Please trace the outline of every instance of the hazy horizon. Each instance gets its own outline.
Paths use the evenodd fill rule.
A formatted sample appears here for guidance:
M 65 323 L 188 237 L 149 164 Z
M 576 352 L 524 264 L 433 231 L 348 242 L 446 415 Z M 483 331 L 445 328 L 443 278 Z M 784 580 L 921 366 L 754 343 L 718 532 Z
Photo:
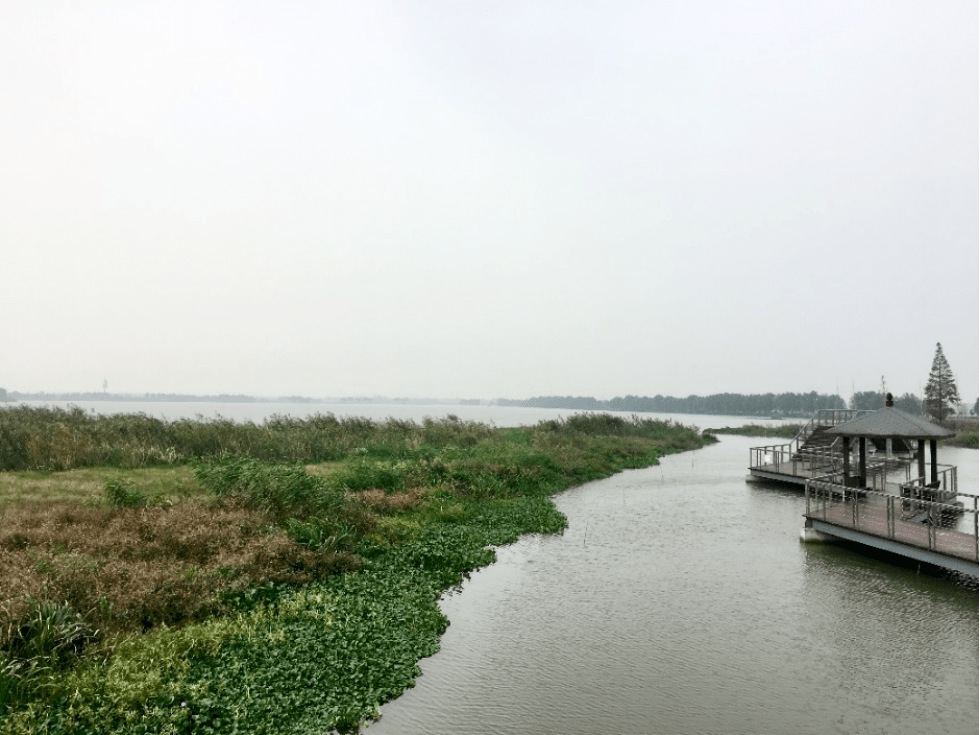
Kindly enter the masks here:
M 939 341 L 969 407 L 980 392 L 980 10 L 975 2 L 752 3 L 502 2 L 490 6 L 433 1 L 334 3 L 74 3 L 39 0 L 0 8 L 0 248 L 5 276 L 0 295 L 0 387 L 13 391 L 129 393 L 496 398 L 809 392 L 839 394 L 886 389 L 921 396 Z

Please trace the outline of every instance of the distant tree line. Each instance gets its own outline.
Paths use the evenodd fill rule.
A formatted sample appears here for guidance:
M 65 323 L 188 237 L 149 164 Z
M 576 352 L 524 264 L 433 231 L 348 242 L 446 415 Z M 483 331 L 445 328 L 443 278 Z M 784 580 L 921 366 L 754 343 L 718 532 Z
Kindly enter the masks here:
M 885 396 L 879 391 L 861 391 L 853 394 L 849 404 L 849 408 L 863 410 L 876 410 L 885 406 Z M 894 407 L 912 415 L 923 415 L 924 407 L 921 398 L 911 393 L 906 393 L 899 397 L 893 397 Z
M 548 408 L 561 408 L 588 411 L 604 410 L 634 412 L 701 414 L 741 416 L 769 416 L 775 414 L 786 416 L 809 416 L 823 408 L 845 409 L 848 405 L 840 396 L 823 394 L 812 391 L 808 393 L 752 394 L 723 393 L 704 396 L 693 395 L 682 398 L 659 395 L 652 397 L 631 395 L 605 400 L 588 397 L 558 396 L 542 396 L 521 400 L 497 399 L 497 405 Z

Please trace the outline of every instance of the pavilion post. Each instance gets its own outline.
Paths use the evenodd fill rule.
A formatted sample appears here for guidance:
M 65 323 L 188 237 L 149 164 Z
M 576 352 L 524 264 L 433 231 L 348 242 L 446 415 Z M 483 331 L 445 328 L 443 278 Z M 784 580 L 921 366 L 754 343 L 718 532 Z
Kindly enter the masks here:
M 937 440 L 934 439 L 930 441 L 930 453 L 931 475 L 931 482 L 935 484 L 938 480 L 937 451 Z
M 925 439 L 919 439 L 917 443 L 918 476 L 923 479 L 923 483 L 925 483 L 926 468 L 925 465 Z
M 859 438 L 859 466 L 860 486 L 864 488 L 867 484 L 866 459 L 867 447 L 867 439 L 863 436 Z

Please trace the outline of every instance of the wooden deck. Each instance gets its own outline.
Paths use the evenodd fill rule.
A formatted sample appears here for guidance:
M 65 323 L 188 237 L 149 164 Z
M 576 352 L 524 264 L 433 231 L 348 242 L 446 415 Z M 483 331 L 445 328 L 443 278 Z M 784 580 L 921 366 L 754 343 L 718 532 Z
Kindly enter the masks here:
M 860 456 L 855 460 L 847 451 L 847 434 L 840 446 L 829 440 L 839 424 L 866 421 L 898 421 L 902 424 L 890 436 L 906 437 L 906 424 L 920 421 L 888 407 L 879 412 L 819 411 L 791 442 L 750 448 L 748 480 L 773 481 L 796 486 L 803 490 L 806 501 L 804 540 L 834 537 L 978 577 L 979 554 L 978 496 L 958 492 L 956 467 L 948 467 L 937 473 L 935 440 L 931 449 L 933 464 L 928 484 L 923 467 L 922 442 L 932 436 L 922 427 L 923 435 L 908 435 L 919 442 L 918 468 L 911 456 L 884 452 L 866 454 L 864 441 L 860 445 Z
M 816 467 L 800 462 L 796 463 L 790 462 L 782 462 L 778 463 L 768 463 L 750 467 L 749 472 L 751 476 L 766 480 L 770 480 L 803 486 L 806 480 L 826 475 L 832 470 L 828 467 Z
M 894 494 L 852 489 L 826 482 L 814 481 L 806 484 L 806 525 L 817 532 L 977 577 L 980 552 L 977 522 L 977 496 L 960 496 L 967 506 L 905 499 Z
M 896 518 L 893 522 L 894 528 L 890 530 L 887 509 L 880 505 L 864 505 L 862 501 L 858 501 L 858 525 L 854 524 L 854 514 L 850 503 L 836 503 L 827 507 L 825 512 L 815 513 L 809 516 L 840 527 L 853 528 L 861 532 L 915 546 L 928 549 L 970 560 L 976 560 L 975 536 L 961 531 L 942 527 L 931 529 L 927 523 Z M 934 538 L 930 547 L 930 529 Z

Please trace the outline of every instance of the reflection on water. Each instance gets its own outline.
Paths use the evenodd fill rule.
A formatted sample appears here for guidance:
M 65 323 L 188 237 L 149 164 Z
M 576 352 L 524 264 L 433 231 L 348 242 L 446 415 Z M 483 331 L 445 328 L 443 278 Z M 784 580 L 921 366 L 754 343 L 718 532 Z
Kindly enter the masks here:
M 563 536 L 531 536 L 498 552 L 498 563 L 475 574 L 461 592 L 447 597 L 442 605 L 451 622 L 439 654 L 423 662 L 418 686 L 382 708 L 383 719 L 369 728 L 372 733 L 803 733 L 974 733 L 978 730 L 977 587 L 899 567 L 836 546 L 799 544 L 802 504 L 800 493 L 744 483 L 750 438 L 725 437 L 720 445 L 665 459 L 660 467 L 626 473 L 567 492 L 557 499 L 571 524 Z

